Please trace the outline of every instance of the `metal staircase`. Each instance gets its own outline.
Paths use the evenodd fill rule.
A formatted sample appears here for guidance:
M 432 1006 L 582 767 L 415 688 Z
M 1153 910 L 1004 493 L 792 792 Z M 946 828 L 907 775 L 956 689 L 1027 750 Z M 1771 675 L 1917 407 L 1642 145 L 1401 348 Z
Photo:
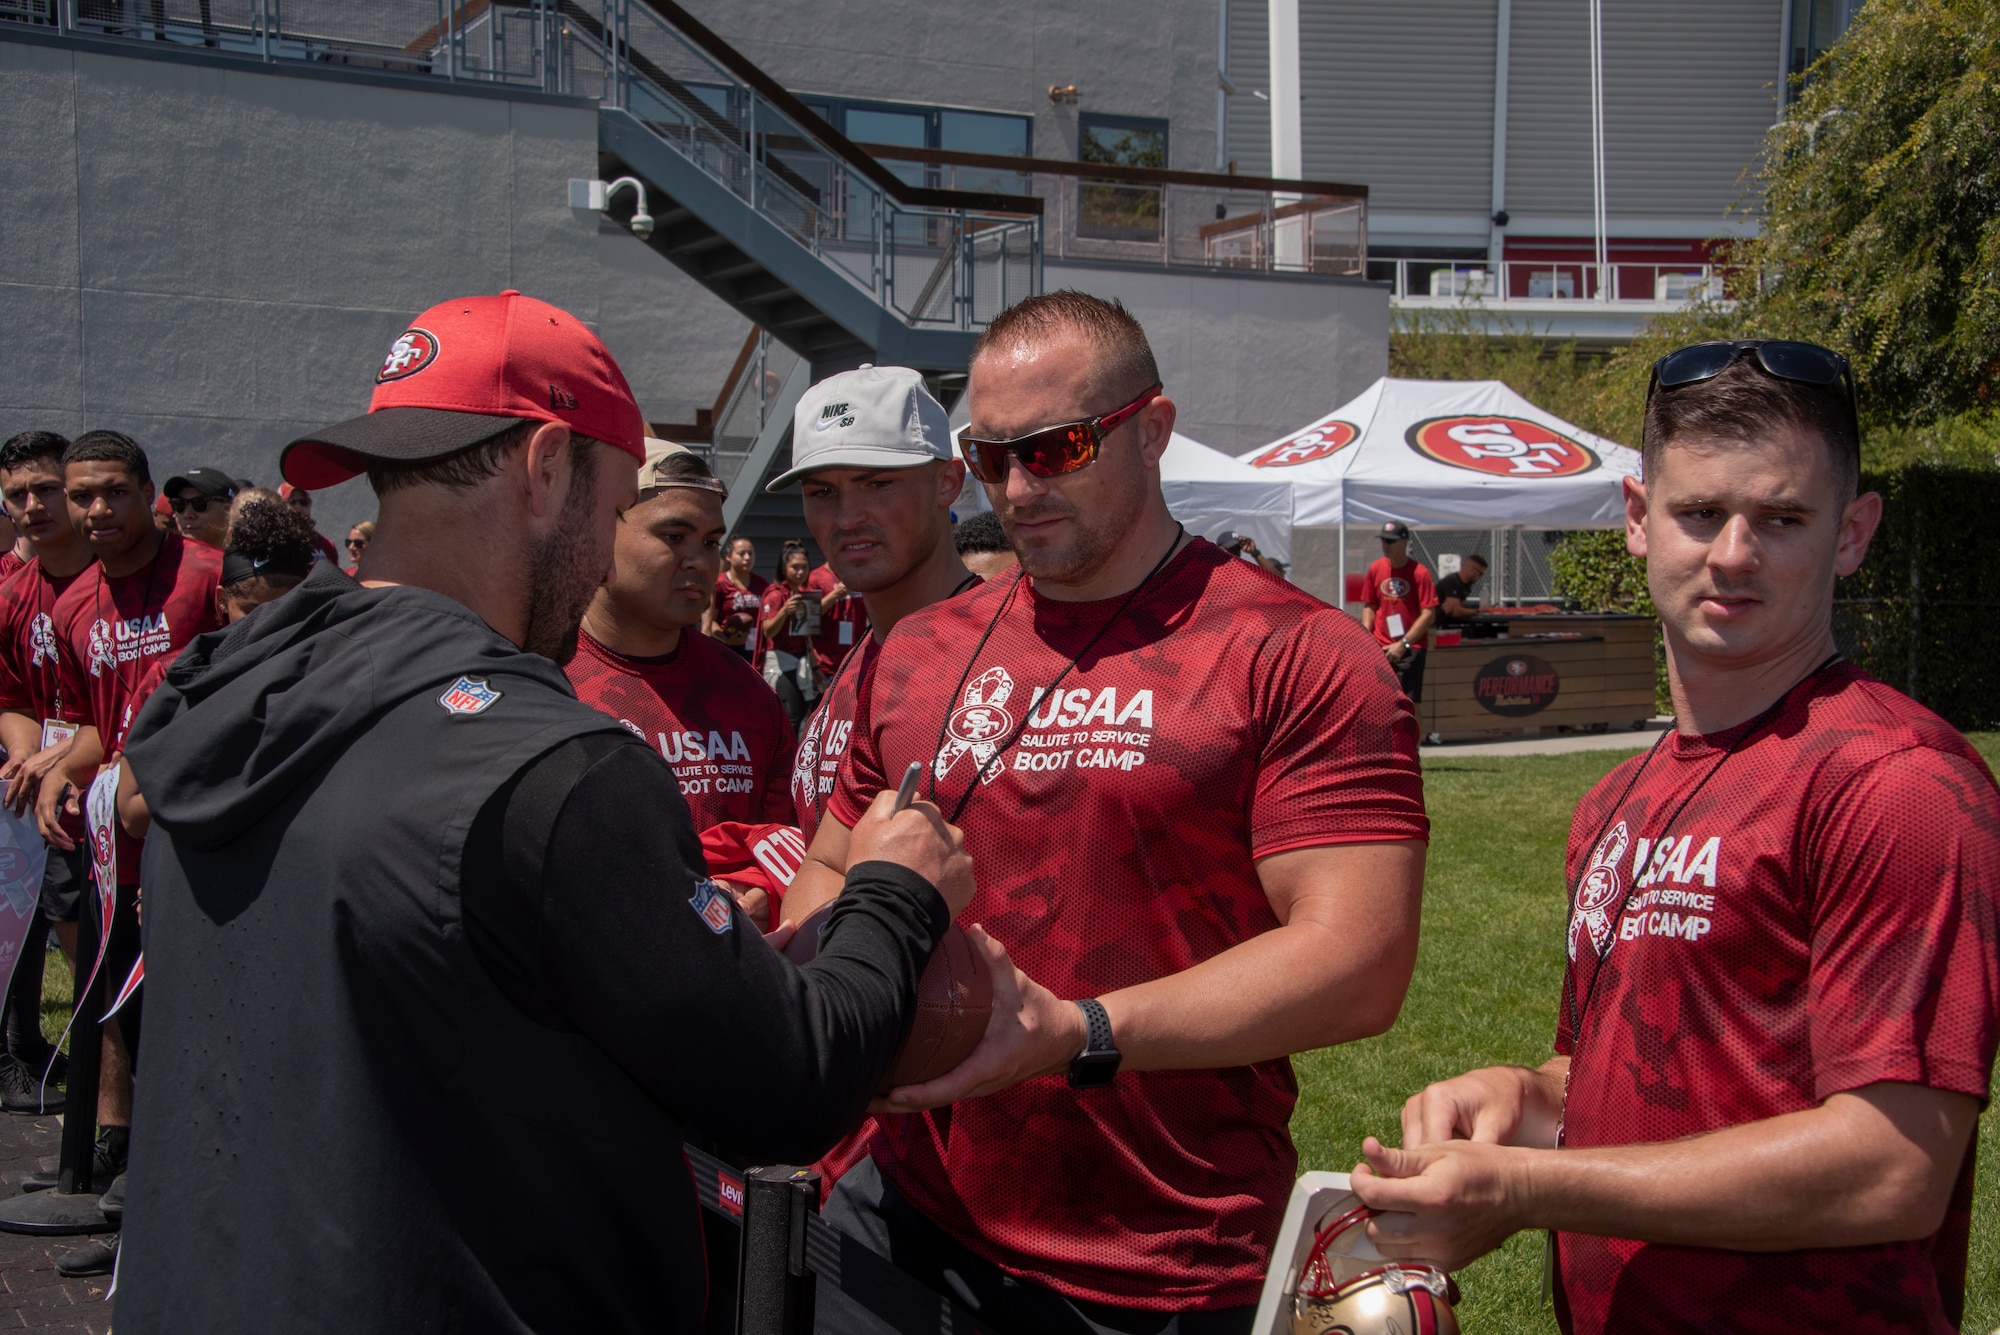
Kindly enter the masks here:
M 816 367 L 831 370 L 869 360 L 940 370 L 964 368 L 977 332 L 994 313 L 1040 288 L 1040 198 L 911 186 L 845 139 L 676 5 L 635 0 L 559 1 L 571 74 L 586 55 L 602 62 L 600 152 L 603 175 L 632 175 L 647 183 L 656 223 L 647 244 Z
M 657 223 L 646 244 L 817 368 L 830 371 L 871 359 L 937 371 L 963 370 L 978 332 L 993 314 L 1041 287 L 1041 199 L 911 186 L 839 134 L 671 0 L 370 0 L 0 0 L 0 21 L 90 39 L 130 42 L 133 53 L 271 63 L 301 62 L 587 97 L 600 105 L 600 166 L 606 179 L 629 174 L 645 182 Z

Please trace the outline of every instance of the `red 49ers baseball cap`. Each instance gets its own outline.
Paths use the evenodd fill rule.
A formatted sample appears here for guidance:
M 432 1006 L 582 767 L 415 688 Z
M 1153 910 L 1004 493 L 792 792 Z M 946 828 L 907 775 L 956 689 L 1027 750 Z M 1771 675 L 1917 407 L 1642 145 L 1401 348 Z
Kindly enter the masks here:
M 417 463 L 446 456 L 483 441 L 523 419 L 566 424 L 579 434 L 616 446 L 643 462 L 646 426 L 626 380 L 609 351 L 578 319 L 554 306 L 509 289 L 495 296 L 472 296 L 444 302 L 425 311 L 392 344 L 378 372 L 368 413 L 290 442 L 281 454 L 280 472 L 288 483 L 311 491 L 327 487 L 364 472 L 374 462 Z

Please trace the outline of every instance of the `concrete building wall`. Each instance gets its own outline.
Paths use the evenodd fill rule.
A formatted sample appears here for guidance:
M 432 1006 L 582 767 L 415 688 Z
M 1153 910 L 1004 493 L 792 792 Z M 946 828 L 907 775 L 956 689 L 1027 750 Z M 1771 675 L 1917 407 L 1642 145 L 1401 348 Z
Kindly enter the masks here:
M 204 463 L 275 485 L 278 449 L 297 434 L 364 410 L 383 351 L 416 311 L 454 295 L 518 288 L 595 322 L 600 318 L 598 220 L 567 208 L 566 179 L 596 174 L 595 110 L 544 100 L 470 96 L 154 59 L 137 59 L 3 39 L 0 46 L 0 296 L 10 315 L 0 343 L 0 430 L 115 428 L 146 446 L 157 478 Z M 349 482 L 321 497 L 316 519 L 331 537 L 375 509 L 364 482 Z
M 1218 18 L 1214 0 L 1176 0 L 1139 6 L 1114 0 L 1023 0 L 1019 3 L 940 5 L 911 0 L 690 0 L 685 8 L 791 91 L 1035 115 L 1034 156 L 1075 160 L 1079 111 L 1169 119 L 1169 167 L 1211 171 L 1216 164 L 1215 106 Z M 1052 105 L 1047 89 L 1075 84 L 1078 104 Z

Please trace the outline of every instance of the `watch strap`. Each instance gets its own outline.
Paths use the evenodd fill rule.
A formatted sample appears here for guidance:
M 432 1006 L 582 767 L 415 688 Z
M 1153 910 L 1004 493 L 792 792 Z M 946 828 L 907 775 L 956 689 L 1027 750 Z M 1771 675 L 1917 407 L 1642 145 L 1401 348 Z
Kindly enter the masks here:
M 1092 998 L 1075 1001 L 1087 1021 L 1087 1037 L 1084 1055 L 1116 1051 L 1108 1014 L 1100 1002 Z

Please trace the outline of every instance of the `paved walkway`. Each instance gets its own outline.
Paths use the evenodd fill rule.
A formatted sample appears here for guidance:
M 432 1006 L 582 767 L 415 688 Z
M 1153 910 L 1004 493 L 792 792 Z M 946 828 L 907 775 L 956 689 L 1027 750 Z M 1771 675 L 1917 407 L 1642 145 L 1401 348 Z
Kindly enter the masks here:
M 1450 756 L 1497 756 L 1551 754 L 1604 750 L 1639 749 L 1652 745 L 1659 733 L 1670 725 L 1667 719 L 1655 718 L 1644 729 L 1598 733 L 1572 734 L 1492 742 L 1424 744 L 1420 753 L 1423 758 L 1434 759 Z
M 26 1327 L 59 1335 L 110 1335 L 113 1305 L 104 1301 L 111 1277 L 65 1280 L 54 1269 L 54 1259 L 88 1239 L 0 1234 L 0 1331 Z M 34 1119 L 0 1112 L 0 1199 L 17 1195 L 20 1178 L 38 1171 L 52 1171 L 57 1167 L 61 1133 L 60 1119 L 53 1115 Z

